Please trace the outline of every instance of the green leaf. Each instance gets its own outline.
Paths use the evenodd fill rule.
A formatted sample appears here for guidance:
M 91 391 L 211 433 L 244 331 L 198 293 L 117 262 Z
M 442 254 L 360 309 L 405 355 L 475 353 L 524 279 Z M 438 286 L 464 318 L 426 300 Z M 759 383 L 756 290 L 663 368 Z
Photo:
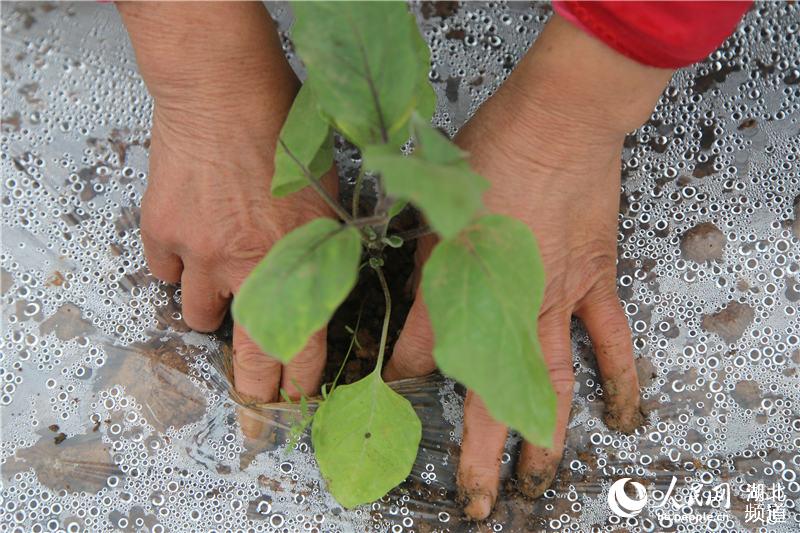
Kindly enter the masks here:
M 415 49 L 419 63 L 424 66 L 424 71 L 420 71 L 420 76 L 417 86 L 417 101 L 416 112 L 426 123 L 430 121 L 436 109 L 436 94 L 430 82 L 428 77 L 431 67 L 431 63 L 430 50 L 426 41 L 417 30 L 418 39 L 414 39 Z M 418 30 L 416 22 L 412 16 L 410 22 L 415 29 Z
M 490 214 L 479 219 L 454 238 L 442 241 L 434 249 L 424 268 L 422 286 L 424 300 L 428 308 L 435 339 L 434 357 L 440 370 L 480 395 L 493 417 L 520 432 L 528 441 L 541 446 L 551 447 L 555 423 L 556 401 L 537 337 L 537 319 L 543 295 L 545 275 L 534 236 L 526 225 L 516 219 Z
M 412 115 L 412 123 L 414 115 L 420 120 L 428 124 L 432 118 L 436 108 L 437 99 L 436 94 L 428 78 L 428 73 L 430 69 L 430 51 L 427 44 L 423 38 L 414 39 L 419 63 L 426 66 L 424 71 L 420 70 L 420 78 L 417 85 L 415 98 L 416 104 L 414 113 Z M 401 146 L 407 141 L 410 136 L 407 128 L 400 128 L 393 135 L 389 143 L 393 146 Z M 409 22 L 416 29 L 416 23 L 412 18 Z
M 328 483 L 328 489 L 340 504 L 347 508 L 377 500 L 406 479 L 413 466 L 421 437 L 421 423 L 410 403 L 383 382 L 378 369 L 354 384 L 337 386 L 317 409 L 312 426 L 312 441 L 321 473 Z
M 417 155 L 405 156 L 385 145 L 367 146 L 363 151 L 364 163 L 365 167 L 372 171 L 380 172 L 388 192 L 392 197 L 409 200 L 422 210 L 431 226 L 445 238 L 454 236 L 468 223 L 482 206 L 481 194 L 489 185 L 482 177 L 472 171 L 465 165 L 442 164 L 429 161 Z
M 396 235 L 391 235 L 380 239 L 383 243 L 393 248 L 400 248 L 404 245 L 404 240 L 400 236 Z
M 323 327 L 354 286 L 356 281 L 361 249 L 360 236 L 355 228 L 343 226 L 329 218 L 318 218 L 292 231 L 276 244 L 245 280 L 234 300 L 232 310 L 234 319 L 241 325 L 264 352 L 286 363 L 302 350 L 311 335 Z
M 436 109 L 437 98 L 434 90 L 426 76 L 420 83 L 417 90 L 417 101 L 416 112 L 427 121 L 430 121 Z
M 460 149 L 442 133 L 431 126 L 430 122 L 415 114 L 411 120 L 412 130 L 415 144 L 414 155 L 430 162 L 441 164 L 462 164 L 464 168 L 469 169 L 466 159 L 468 153 Z
M 391 219 L 398 215 L 408 204 L 408 200 L 398 200 L 394 201 L 388 211 L 388 217 Z
M 430 94 L 421 88 L 421 79 L 428 74 L 429 62 L 419 43 L 425 44 L 404 2 L 295 2 L 291 5 L 296 16 L 291 38 L 307 70 L 307 84 L 311 86 L 321 109 L 343 135 L 358 146 L 384 142 L 395 137 L 398 131 L 405 130 L 409 117 L 421 98 L 425 107 L 429 107 Z
M 302 168 L 298 165 L 298 161 L 309 170 L 314 179 L 317 179 L 330 169 L 333 163 L 333 135 L 329 124 L 320 114 L 314 97 L 308 85 L 304 84 L 298 93 L 290 110 L 281 132 L 280 137 L 297 161 L 291 157 L 283 146 L 279 143 L 276 149 L 275 162 L 275 170 L 271 184 L 272 194 L 279 197 L 298 191 L 308 185 L 308 180 Z

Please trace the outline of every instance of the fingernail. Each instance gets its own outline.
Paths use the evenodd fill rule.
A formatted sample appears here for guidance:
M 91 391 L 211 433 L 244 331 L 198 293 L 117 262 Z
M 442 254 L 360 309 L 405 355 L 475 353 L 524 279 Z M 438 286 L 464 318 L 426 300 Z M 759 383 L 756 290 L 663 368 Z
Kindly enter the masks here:
M 606 379 L 603 384 L 604 394 L 605 411 L 603 416 L 604 422 L 609 429 L 629 434 L 634 432 L 636 428 L 644 424 L 645 418 L 641 410 L 639 396 L 631 399 L 629 395 L 622 393 L 618 381 L 613 379 Z
M 614 403 L 609 403 L 604 414 L 604 422 L 608 428 L 628 434 L 633 433 L 636 429 L 644 424 L 645 419 L 640 409 L 637 407 L 633 409 Z
M 486 519 L 491 513 L 494 503 L 494 497 L 489 493 L 485 491 L 475 490 L 470 491 L 459 491 L 458 499 L 462 504 L 466 517 L 471 520 L 477 521 Z
M 540 497 L 552 484 L 556 475 L 558 464 L 554 464 L 548 465 L 543 468 L 522 473 L 517 480 L 517 489 L 526 497 L 532 499 Z
M 490 495 L 481 493 L 477 494 L 473 494 L 464 508 L 465 513 L 471 520 L 482 520 L 488 517 L 491 513 L 494 502 Z

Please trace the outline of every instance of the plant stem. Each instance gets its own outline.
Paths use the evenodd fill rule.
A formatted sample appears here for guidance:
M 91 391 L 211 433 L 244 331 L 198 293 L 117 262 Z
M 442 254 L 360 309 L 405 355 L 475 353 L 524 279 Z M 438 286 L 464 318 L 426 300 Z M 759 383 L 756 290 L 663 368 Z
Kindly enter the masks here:
M 363 300 L 360 306 L 356 324 L 354 329 L 352 338 L 344 359 L 333 381 L 330 389 L 329 394 L 333 392 L 335 389 L 342 372 L 347 362 L 352 351 L 354 345 L 357 341 L 357 336 L 358 332 L 363 309 L 363 305 L 364 301 Z
M 371 216 L 367 217 L 357 218 L 352 221 L 352 225 L 356 227 L 372 226 L 375 225 L 386 223 L 386 217 L 382 216 Z
M 389 206 L 387 205 L 388 201 L 388 197 L 382 177 L 379 173 L 376 177 L 377 178 L 378 192 L 374 214 L 375 217 L 383 218 L 384 220 L 381 224 L 379 233 L 381 240 L 386 237 L 388 231 L 389 223 L 388 216 Z
M 432 229 L 428 225 L 424 225 L 419 227 L 411 229 L 407 231 L 398 233 L 395 235 L 403 239 L 403 241 L 408 241 L 428 235 L 433 233 Z
M 329 207 L 334 210 L 339 218 L 348 224 L 353 226 L 353 221 L 349 214 L 333 199 L 325 188 L 315 179 L 306 166 L 301 163 L 291 151 L 280 137 L 278 140 L 280 144 L 292 160 L 298 165 L 316 193 L 322 197 Z
M 377 274 L 384 294 L 386 307 L 382 330 L 378 358 L 375 371 L 380 375 L 382 369 L 388 333 L 389 324 L 391 313 L 391 297 L 387 282 L 383 273 L 382 268 L 378 267 L 375 270 Z
M 352 217 L 357 220 L 359 209 L 360 197 L 361 191 L 363 184 L 364 171 L 363 166 L 359 171 L 354 187 L 352 203 Z

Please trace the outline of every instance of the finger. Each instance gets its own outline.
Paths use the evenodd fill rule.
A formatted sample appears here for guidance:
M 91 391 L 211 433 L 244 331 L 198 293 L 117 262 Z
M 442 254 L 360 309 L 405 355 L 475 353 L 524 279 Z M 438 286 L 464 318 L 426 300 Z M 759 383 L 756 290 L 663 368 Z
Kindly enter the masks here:
M 527 443 L 523 444 L 517 467 L 517 486 L 521 493 L 530 498 L 537 498 L 551 485 L 555 477 L 563 452 L 564 444 L 574 388 L 574 375 L 572 363 L 570 331 L 570 319 L 568 315 L 553 314 L 540 317 L 538 325 L 540 342 L 544 358 L 548 368 L 550 380 L 556 395 L 557 402 L 556 421 L 552 448 L 546 448 Z
M 264 403 L 275 402 L 278 397 L 278 387 L 280 382 L 281 368 L 280 361 L 264 355 L 259 348 L 242 327 L 235 323 L 233 334 L 233 363 L 234 383 L 235 389 L 249 401 L 256 401 Z
M 168 283 L 176 283 L 180 281 L 183 265 L 180 257 L 151 237 L 149 233 L 142 231 L 141 234 L 145 258 L 151 273 L 158 279 Z
M 301 395 L 309 396 L 315 394 L 319 387 L 326 359 L 326 330 L 322 329 L 311 337 L 305 348 L 287 364 L 283 368 L 281 382 L 281 386 L 287 393 L 291 399 L 299 399 Z
M 389 381 L 430 374 L 436 369 L 432 354 L 434 339 L 426 308 L 422 299 L 418 296 L 412 306 L 402 331 L 394 347 L 392 354 L 383 371 L 384 380 Z
M 383 371 L 384 380 L 391 381 L 430 374 L 437 368 L 432 355 L 434 344 L 434 338 L 427 311 L 421 294 L 418 288 L 421 277 L 422 266 L 429 256 L 436 243 L 436 237 L 432 235 L 421 238 L 418 243 L 415 258 L 416 266 L 413 279 L 413 289 L 417 295 L 410 310 L 402 331 L 394 347 L 392 354 Z
M 469 390 L 464 403 L 463 438 L 457 476 L 459 499 L 464 507 L 464 511 L 468 518 L 475 520 L 485 519 L 491 512 L 497 496 L 502 455 L 507 436 L 507 428 L 492 418 L 479 396 Z
M 264 355 L 258 347 L 249 337 L 241 326 L 234 324 L 233 341 L 233 364 L 234 386 L 245 403 L 265 403 L 277 401 L 281 372 L 281 362 Z M 255 417 L 241 417 L 240 421 L 243 431 L 248 437 L 255 438 L 261 434 L 263 427 L 261 421 Z
M 622 309 L 613 285 L 606 288 L 599 288 L 589 294 L 576 314 L 585 324 L 593 345 L 600 374 L 602 379 L 605 399 L 605 411 L 604 421 L 609 428 L 627 433 L 631 433 L 644 422 L 640 407 L 639 383 L 634 361 L 631 332 L 626 316 Z
M 209 332 L 217 330 L 221 325 L 226 313 L 229 300 L 220 290 L 218 285 L 210 275 L 197 268 L 184 268 L 181 277 L 181 289 L 182 311 L 184 320 L 189 327 L 196 331 Z

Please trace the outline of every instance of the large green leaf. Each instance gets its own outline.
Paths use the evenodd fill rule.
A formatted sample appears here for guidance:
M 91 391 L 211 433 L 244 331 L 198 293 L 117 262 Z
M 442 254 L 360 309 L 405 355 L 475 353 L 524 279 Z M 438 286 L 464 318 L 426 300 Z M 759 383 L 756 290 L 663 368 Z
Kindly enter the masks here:
M 293 42 L 307 70 L 307 82 L 311 87 L 323 112 L 343 135 L 359 146 L 389 141 L 405 135 L 409 118 L 419 101 L 429 110 L 431 92 L 420 85 L 428 77 L 429 61 L 426 47 L 405 2 L 294 2 L 292 6 L 296 18 L 292 34 Z
M 418 39 L 414 39 L 416 50 L 420 64 L 425 66 L 425 71 L 420 70 L 420 79 L 418 80 L 415 97 L 416 106 L 411 119 L 413 124 L 415 121 L 420 123 L 429 124 L 436 109 L 437 98 L 434 90 L 428 78 L 428 72 L 430 68 L 430 51 L 427 44 L 423 38 Z M 400 128 L 393 134 L 389 144 L 393 146 L 402 146 L 410 137 L 408 128 Z M 412 32 L 418 34 L 415 20 L 412 18 L 409 22 L 413 27 Z
M 282 144 L 277 145 L 275 157 L 275 169 L 271 184 L 272 194 L 280 197 L 297 191 L 309 184 L 308 179 L 300 165 L 305 166 L 315 180 L 331 168 L 333 161 L 333 140 L 331 128 L 319 111 L 314 97 L 307 84 L 302 86 L 295 99 L 280 134 L 280 138 L 297 161 L 291 157 Z
M 417 100 L 416 113 L 427 123 L 429 123 L 436 109 L 436 94 L 429 80 L 428 76 L 431 66 L 430 50 L 426 42 L 419 33 L 416 22 L 412 16 L 409 21 L 412 27 L 412 34 L 419 35 L 418 39 L 413 39 L 418 62 L 425 69 L 420 71 L 420 77 L 417 83 Z
M 241 286 L 232 306 L 233 316 L 265 353 L 287 363 L 305 346 L 310 336 L 324 326 L 356 283 L 361 248 L 359 233 L 355 228 L 342 226 L 332 219 L 320 218 L 296 229 L 279 241 L 249 275 Z
M 424 268 L 422 284 L 423 297 L 428 309 L 435 340 L 434 357 L 440 370 L 478 393 L 496 419 L 519 431 L 527 440 L 542 446 L 551 446 L 555 423 L 556 398 L 551 386 L 537 337 L 537 318 L 542 299 L 545 276 L 535 240 L 529 228 L 515 219 L 498 215 L 488 215 L 477 220 L 456 237 L 442 241 L 434 249 Z
M 328 489 L 340 504 L 348 508 L 379 499 L 408 476 L 415 460 L 421 436 L 421 423 L 410 403 L 383 382 L 378 370 L 355 383 L 336 387 L 315 413 L 312 429 L 312 441 L 321 473 L 328 483 Z
M 428 120 L 415 113 L 411 120 L 412 132 L 414 140 L 414 156 L 418 157 L 431 162 L 439 164 L 458 164 L 466 169 L 470 169 L 466 160 L 468 153 L 460 149 L 442 133 L 431 126 Z
M 417 91 L 417 101 L 416 112 L 428 122 L 432 118 L 436 108 L 437 99 L 436 94 L 433 88 L 430 84 L 426 75 L 419 83 Z
M 484 179 L 470 170 L 466 164 L 438 163 L 423 158 L 416 154 L 407 157 L 387 145 L 368 146 L 363 150 L 364 164 L 368 170 L 380 172 L 388 193 L 395 198 L 409 200 L 422 210 L 433 229 L 446 238 L 454 236 L 470 221 L 482 206 L 481 194 L 489 186 Z

